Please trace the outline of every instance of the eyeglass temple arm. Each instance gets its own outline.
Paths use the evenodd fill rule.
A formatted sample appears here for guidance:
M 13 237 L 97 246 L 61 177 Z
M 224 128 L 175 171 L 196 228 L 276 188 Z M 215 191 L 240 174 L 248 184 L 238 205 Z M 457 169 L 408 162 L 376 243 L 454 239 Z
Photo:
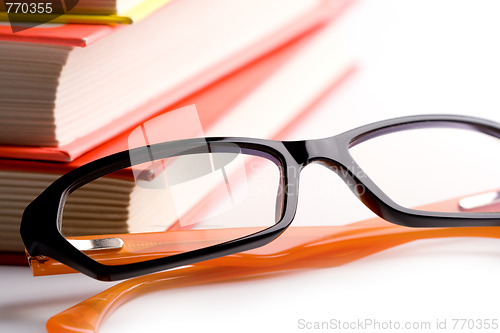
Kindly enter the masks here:
M 47 323 L 47 331 L 52 332 L 96 332 L 106 317 L 121 305 L 139 295 L 157 290 L 162 290 L 244 278 L 261 278 L 263 273 L 281 272 L 296 269 L 338 266 L 413 240 L 446 237 L 483 237 L 500 238 L 500 227 L 434 228 L 409 228 L 391 224 L 377 218 L 342 227 L 291 227 L 276 241 L 260 249 L 254 251 L 211 260 L 175 270 L 139 277 L 122 282 L 98 294 L 51 318 Z

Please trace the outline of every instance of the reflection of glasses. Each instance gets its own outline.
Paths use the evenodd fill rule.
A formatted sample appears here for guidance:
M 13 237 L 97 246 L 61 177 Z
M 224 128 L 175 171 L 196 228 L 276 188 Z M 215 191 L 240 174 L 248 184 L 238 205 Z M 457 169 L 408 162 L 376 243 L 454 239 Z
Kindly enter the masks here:
M 291 227 L 276 241 L 260 249 L 232 255 L 196 264 L 176 270 L 149 275 L 128 280 L 118 284 L 52 317 L 47 324 L 47 331 L 52 332 L 77 332 L 88 331 L 97 332 L 106 317 L 127 301 L 149 292 L 168 289 L 246 278 L 268 277 L 273 272 L 277 273 L 299 269 L 337 266 L 356 260 L 392 247 L 420 239 L 447 237 L 483 237 L 500 238 L 500 229 L 493 227 L 445 228 L 408 228 L 388 223 L 377 218 L 342 226 L 318 227 Z M 60 266 L 64 269 L 61 264 L 53 263 Z
M 500 157 L 500 125 L 486 120 L 458 116 L 430 115 L 395 119 L 364 126 L 327 139 L 285 142 L 251 139 L 220 138 L 196 139 L 149 145 L 112 155 L 80 167 L 57 180 L 26 208 L 21 226 L 21 234 L 33 266 L 39 266 L 51 258 L 97 279 L 116 280 L 176 267 L 252 249 L 268 243 L 277 237 L 290 225 L 296 211 L 300 169 L 313 162 L 319 162 L 338 174 L 367 207 L 389 222 L 414 227 L 500 226 L 500 201 L 498 193 Z M 438 206 L 427 205 L 440 200 L 448 200 Z

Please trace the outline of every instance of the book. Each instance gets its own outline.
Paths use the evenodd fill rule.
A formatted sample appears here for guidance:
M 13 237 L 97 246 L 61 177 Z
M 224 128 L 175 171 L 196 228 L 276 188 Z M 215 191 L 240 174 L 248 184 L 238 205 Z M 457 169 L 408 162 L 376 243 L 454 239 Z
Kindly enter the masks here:
M 171 0 L 121 0 L 107 1 L 79 0 L 70 4 L 69 1 L 63 1 L 62 5 L 52 4 L 48 9 L 45 5 L 41 11 L 39 8 L 34 12 L 32 8 L 28 7 L 16 6 L 17 2 L 0 3 L 0 21 L 20 22 L 16 24 L 22 24 L 23 22 L 62 23 L 93 24 L 131 24 L 140 20 L 146 17 L 170 1 Z
M 110 138 L 159 112 L 162 106 L 171 104 L 315 26 L 343 8 L 346 2 L 325 2 L 321 0 L 291 4 L 283 0 L 246 2 L 243 8 L 228 0 L 212 0 L 194 4 L 191 0 L 182 0 L 167 4 L 140 22 L 131 26 L 57 25 L 40 26 L 13 34 L 7 26 L 0 26 L 0 125 L 0 144 L 42 147 L 51 147 L 53 154 L 38 153 L 28 149 L 24 155 L 21 148 L 11 155 L 13 149 L 2 149 L 2 157 L 29 158 L 46 158 L 69 161 Z M 258 19 L 259 25 L 253 24 Z
M 287 47 L 296 48 L 292 51 L 275 54 L 276 58 L 263 58 L 251 66 L 257 65 L 268 60 L 273 62 L 272 67 L 269 62 L 266 71 L 259 72 L 247 68 L 249 75 L 254 75 L 254 85 L 227 97 L 231 102 L 225 105 L 225 115 L 219 120 L 213 122 L 205 131 L 206 136 L 244 136 L 277 139 L 293 126 L 298 126 L 301 119 L 314 110 L 314 105 L 348 76 L 354 70 L 349 61 L 342 53 L 339 39 L 335 32 L 334 25 L 330 25 Z M 58 163 L 12 160 L 2 160 L 0 175 L 0 197 L 5 198 L 0 203 L 0 250 L 19 252 L 24 249 L 18 233 L 19 223 L 22 212 L 29 202 L 49 184 L 60 175 L 83 163 L 109 153 L 127 148 L 129 133 L 125 133 L 112 141 L 70 163 Z M 154 216 L 155 212 L 150 205 L 141 207 L 152 198 L 142 195 L 141 190 L 130 179 L 99 184 L 100 188 L 73 204 L 74 220 L 85 218 L 89 226 L 95 216 L 84 216 L 80 214 L 85 211 L 85 204 L 95 204 L 95 200 L 103 200 L 95 196 L 98 192 L 105 193 L 112 188 L 119 188 L 126 203 L 119 205 L 101 205 L 101 214 L 112 213 L 118 217 L 106 232 L 117 232 L 129 230 L 137 223 L 129 220 L 130 214 L 134 210 L 134 216 L 143 216 L 140 209 L 148 209 L 148 216 Z M 206 98 L 212 98 L 209 88 L 176 106 L 191 104 Z M 246 84 L 248 77 L 235 75 L 217 84 L 230 85 Z M 205 106 L 201 103 L 196 105 L 200 111 Z M 213 107 L 218 104 L 212 100 L 209 104 Z

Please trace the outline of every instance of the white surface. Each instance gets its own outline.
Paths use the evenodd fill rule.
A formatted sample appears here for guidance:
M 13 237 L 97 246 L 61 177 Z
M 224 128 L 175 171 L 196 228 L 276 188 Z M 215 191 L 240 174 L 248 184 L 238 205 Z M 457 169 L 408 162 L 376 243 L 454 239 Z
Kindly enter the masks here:
M 304 271 L 257 280 L 244 281 L 157 292 L 127 303 L 114 313 L 102 326 L 101 332 L 234 332 L 303 332 L 298 327 L 298 320 L 317 321 L 371 319 L 379 321 L 423 321 L 432 323 L 432 329 L 425 332 L 434 332 L 437 320 L 447 320 L 447 329 L 440 332 L 471 331 L 475 330 L 452 330 L 452 318 L 483 319 L 500 319 L 497 307 L 500 291 L 497 287 L 500 276 L 500 239 L 461 239 L 422 240 L 401 246 L 340 267 Z M 423 113 L 455 113 L 486 117 L 500 121 L 500 94 L 496 91 L 500 85 L 499 8 L 496 1 L 377 1 L 361 0 L 342 18 L 346 47 L 359 63 L 359 72 L 326 101 L 315 115 L 290 137 L 298 139 L 329 136 L 362 124 L 395 116 Z M 40 332 L 50 316 L 111 285 L 78 275 L 33 279 L 26 268 L 0 267 L 0 331 Z M 301 197 L 295 225 L 321 224 L 334 224 L 344 220 L 372 216 L 332 173 L 319 166 L 310 166 L 303 171 L 301 183 Z

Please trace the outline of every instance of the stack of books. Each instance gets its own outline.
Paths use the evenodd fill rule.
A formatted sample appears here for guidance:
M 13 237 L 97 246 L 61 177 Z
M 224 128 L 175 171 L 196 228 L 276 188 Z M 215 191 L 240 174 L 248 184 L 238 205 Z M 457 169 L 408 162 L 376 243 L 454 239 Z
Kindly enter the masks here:
M 341 42 L 336 34 L 335 19 L 349 5 L 347 1 L 327 0 L 291 2 L 283 0 L 264 1 L 194 0 L 152 1 L 103 1 L 95 8 L 96 2 L 80 0 L 74 11 L 58 18 L 59 24 L 44 24 L 14 33 L 8 24 L 0 26 L 0 263 L 18 263 L 24 248 L 18 232 L 23 209 L 57 177 L 81 165 L 103 156 L 128 149 L 128 135 L 137 125 L 163 113 L 190 105 L 196 105 L 205 136 L 247 136 L 265 138 L 278 138 L 310 112 L 316 102 L 335 87 L 354 70 L 342 52 Z M 127 204 L 123 206 L 125 216 L 135 209 L 131 187 L 125 193 Z M 134 23 L 129 25 L 107 25 L 129 13 L 138 11 L 142 14 L 121 23 Z M 130 226 L 126 218 L 116 230 L 127 230 Z

